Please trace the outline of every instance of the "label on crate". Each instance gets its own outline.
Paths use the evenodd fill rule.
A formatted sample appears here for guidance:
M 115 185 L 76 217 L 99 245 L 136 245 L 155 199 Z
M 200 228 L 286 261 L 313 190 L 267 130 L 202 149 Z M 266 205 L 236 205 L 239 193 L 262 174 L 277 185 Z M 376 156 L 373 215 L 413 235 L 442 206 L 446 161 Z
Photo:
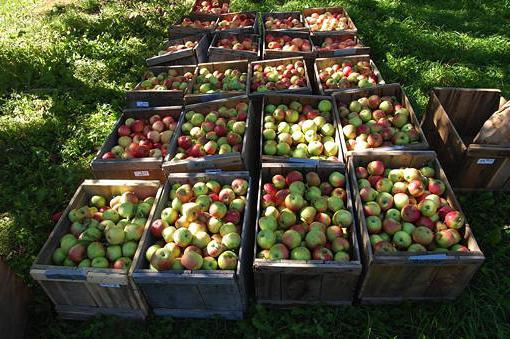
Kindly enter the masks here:
M 145 177 L 149 176 L 149 171 L 145 170 L 141 170 L 143 171 L 135 171 L 133 172 L 135 177 Z
M 99 284 L 101 287 L 112 288 L 120 288 L 120 284 L 108 283 L 101 283 Z
M 424 255 L 409 256 L 409 260 L 412 261 L 430 261 L 439 260 L 452 259 L 456 259 L 453 257 L 448 257 L 446 254 L 442 253 L 443 254 Z
M 345 51 L 341 49 L 337 50 L 334 50 L 333 52 L 333 56 L 342 56 L 347 54 L 346 51 Z
M 149 107 L 149 102 L 145 101 L 136 101 L 136 107 L 140 107 L 145 108 Z
M 480 158 L 477 160 L 477 164 L 484 165 L 490 165 L 494 164 L 495 160 L 496 159 L 490 158 Z

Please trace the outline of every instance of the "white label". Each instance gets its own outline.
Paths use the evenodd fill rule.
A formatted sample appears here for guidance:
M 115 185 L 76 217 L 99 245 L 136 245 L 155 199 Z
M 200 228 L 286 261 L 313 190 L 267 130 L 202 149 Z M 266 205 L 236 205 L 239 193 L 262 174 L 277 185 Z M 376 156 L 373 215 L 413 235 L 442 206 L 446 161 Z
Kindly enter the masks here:
M 136 107 L 141 107 L 145 108 L 149 107 L 149 102 L 145 101 L 136 101 Z
M 481 158 L 477 160 L 477 164 L 486 165 L 490 165 L 494 164 L 495 160 L 496 159 L 493 159 Z
M 106 283 L 105 283 L 98 284 L 102 287 L 111 288 L 120 288 L 120 284 L 112 284 Z
M 135 177 L 144 177 L 149 176 L 149 171 L 135 171 L 133 172 Z

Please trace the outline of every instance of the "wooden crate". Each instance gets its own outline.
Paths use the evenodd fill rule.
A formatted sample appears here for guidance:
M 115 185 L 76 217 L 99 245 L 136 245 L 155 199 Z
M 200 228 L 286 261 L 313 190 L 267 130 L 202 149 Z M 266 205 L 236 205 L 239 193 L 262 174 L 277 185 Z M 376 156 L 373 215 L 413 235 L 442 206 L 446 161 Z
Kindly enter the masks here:
M 361 274 L 362 269 L 356 231 L 356 220 L 351 230 L 351 262 L 344 262 L 313 260 L 284 260 L 272 261 L 257 258 L 257 246 L 255 241 L 254 248 L 254 261 L 253 266 L 255 289 L 255 295 L 258 303 L 279 306 L 284 306 L 318 304 L 352 304 Z M 293 170 L 297 170 L 306 173 L 312 171 L 316 171 L 323 181 L 327 181 L 329 174 L 333 171 L 338 171 L 346 173 L 343 165 L 323 166 L 288 164 L 262 164 L 259 186 L 259 194 L 257 202 L 257 213 L 255 229 L 258 233 L 258 222 L 262 208 L 261 204 L 263 183 L 269 182 L 274 174 L 286 174 Z M 353 208 L 348 178 L 346 174 L 347 207 L 355 216 Z
M 176 130 L 175 136 L 170 145 L 168 154 L 163 163 L 163 170 L 167 176 L 172 173 L 202 172 L 205 170 L 212 170 L 233 171 L 248 170 L 253 171 L 257 166 L 255 153 L 254 151 L 256 142 L 255 133 L 256 130 L 252 104 L 247 96 L 241 96 L 211 101 L 207 103 L 191 105 L 186 105 Z M 233 152 L 222 154 L 209 155 L 199 158 L 192 158 L 181 160 L 172 160 L 176 153 L 177 149 L 177 140 L 181 134 L 181 127 L 185 120 L 185 113 L 189 111 L 199 112 L 205 114 L 215 110 L 224 105 L 228 107 L 233 107 L 240 102 L 244 102 L 249 105 L 248 116 L 246 122 L 246 129 L 243 138 L 243 144 L 241 152 Z
M 422 127 L 433 149 L 438 153 L 438 157 L 455 189 L 467 191 L 476 190 L 510 190 L 510 147 L 487 144 L 476 144 L 472 141 L 484 123 L 505 101 L 499 90 L 493 89 L 439 88 L 435 88 L 431 91 L 426 114 L 422 120 Z
M 329 58 L 319 58 L 315 60 L 314 67 L 315 78 L 316 88 L 321 95 L 331 95 L 335 92 L 339 92 L 348 90 L 353 89 L 357 89 L 358 87 L 345 88 L 333 89 L 325 89 L 323 86 L 319 76 L 320 70 L 331 66 L 335 64 L 342 64 L 343 62 L 347 62 L 356 63 L 360 61 L 369 61 L 372 69 L 374 73 L 378 79 L 378 85 L 384 84 L 384 81 L 375 63 L 371 60 L 369 55 L 356 55 L 354 56 L 349 56 Z
M 263 155 L 263 146 L 264 142 L 262 133 L 264 129 L 264 120 L 262 116 L 260 126 L 260 161 L 263 163 L 275 163 L 314 164 L 320 166 L 323 164 L 344 165 L 344 156 L 341 142 L 342 138 L 338 129 L 336 127 L 335 137 L 335 141 L 338 146 L 338 161 L 325 160 L 307 159 L 278 156 Z M 331 97 L 326 96 L 306 95 L 284 94 L 268 94 L 263 97 L 262 106 L 262 113 L 267 104 L 272 104 L 276 105 L 283 104 L 287 105 L 294 101 L 298 101 L 304 105 L 309 104 L 316 107 L 321 100 L 330 100 L 332 104 L 332 120 L 331 122 L 335 127 L 339 126 L 338 114 L 335 102 Z M 265 117 L 265 112 L 261 114 Z
M 134 90 L 126 91 L 126 100 L 128 108 L 142 108 L 183 105 L 184 103 L 184 95 L 191 89 L 189 83 L 186 91 L 176 90 Z M 171 69 L 176 69 L 180 76 L 188 72 L 195 73 L 196 66 L 192 65 L 188 65 L 186 66 L 159 66 L 149 67 L 148 70 L 153 72 L 156 76 L 162 73 L 166 73 Z
M 322 14 L 328 11 L 332 13 L 344 13 L 348 20 L 349 24 L 351 28 L 346 30 L 332 31 L 318 31 L 314 32 L 310 31 L 310 35 L 330 35 L 335 34 L 333 35 L 357 34 L 357 28 L 345 9 L 341 7 L 326 7 L 324 8 L 309 8 L 303 10 L 303 16 L 306 28 L 311 29 L 306 21 L 306 17 L 314 13 Z
M 32 298 L 30 290 L 21 278 L 14 273 L 0 256 L 0 300 L 2 300 L 0 307 L 0 332 L 4 338 L 25 338 L 25 330 L 28 318 L 28 306 Z
M 313 66 L 313 60 L 315 59 L 316 55 L 313 49 L 313 44 L 311 40 L 308 32 L 298 31 L 300 32 L 284 31 L 269 31 L 265 32 L 262 40 L 263 50 L 263 56 L 264 60 L 273 59 L 287 58 L 292 57 L 303 57 L 307 62 L 308 67 Z M 267 49 L 266 34 L 270 34 L 278 38 L 286 35 L 292 38 L 300 38 L 309 42 L 312 47 L 312 51 L 308 52 L 301 52 L 303 51 L 294 52 L 271 49 Z
M 190 14 L 186 15 L 180 19 L 177 23 L 169 27 L 169 36 L 173 38 L 179 38 L 184 37 L 188 35 L 203 34 L 209 35 L 214 31 L 218 22 L 218 17 L 220 16 L 212 15 L 208 14 L 196 13 L 191 12 Z M 191 20 L 210 21 L 215 21 L 215 23 L 212 27 L 208 28 L 202 28 L 184 27 L 180 26 L 184 18 L 190 18 Z
M 368 151 L 353 154 L 348 160 L 348 170 L 351 180 L 353 194 L 356 198 L 355 204 L 360 227 L 364 264 L 364 274 L 359 296 L 362 304 L 384 303 L 397 303 L 410 300 L 417 301 L 452 300 L 459 296 L 462 292 L 485 259 L 472 233 L 470 226 L 467 222 L 463 234 L 466 245 L 471 252 L 446 252 L 442 253 L 432 252 L 419 253 L 407 252 L 399 252 L 388 254 L 375 254 L 372 250 L 356 177 L 355 168 L 359 166 L 365 166 L 372 160 L 382 160 L 390 168 L 409 167 L 415 167 L 419 168 L 427 164 L 435 168 L 437 176 L 445 183 L 447 199 L 454 209 L 463 212 L 433 151 Z
M 309 75 L 307 66 L 305 61 L 303 57 L 293 57 L 289 58 L 277 59 L 251 62 L 248 69 L 248 92 L 251 99 L 257 100 L 261 102 L 263 96 L 269 94 L 285 93 L 294 94 L 312 94 L 312 88 Z M 251 90 L 251 82 L 253 75 L 253 65 L 257 64 L 261 64 L 263 67 L 268 66 L 276 66 L 285 64 L 293 63 L 297 61 L 301 61 L 304 63 L 306 83 L 306 87 L 294 89 L 279 90 L 262 92 L 255 92 Z
M 57 266 L 52 264 L 52 253 L 59 245 L 60 238 L 69 231 L 71 223 L 68 218 L 68 213 L 73 209 L 85 205 L 92 195 L 110 196 L 128 191 L 134 192 L 141 197 L 155 196 L 158 201 L 161 192 L 160 181 L 116 180 L 85 180 L 79 187 L 36 259 L 30 270 L 31 277 L 38 282 L 52 301 L 59 316 L 65 319 L 87 319 L 101 314 L 138 319 L 144 319 L 148 312 L 147 305 L 140 292 L 128 274 L 134 270 L 133 264 L 128 271 L 117 269 L 84 268 Z M 142 242 L 140 242 L 134 257 L 134 262 L 141 253 Z M 153 204 L 148 221 L 154 212 L 156 204 Z
M 258 34 L 259 30 L 259 17 L 257 12 L 250 11 L 252 12 L 242 12 L 228 13 L 220 15 L 218 20 L 218 24 L 215 30 L 217 32 L 226 32 L 237 33 L 254 34 Z M 250 18 L 254 19 L 254 25 L 250 26 L 236 28 L 224 29 L 220 29 L 219 24 L 222 20 L 226 19 L 230 19 L 236 15 L 240 14 L 245 14 Z
M 219 32 L 215 34 L 208 52 L 209 54 L 209 62 L 216 62 L 238 60 L 248 60 L 248 62 L 259 60 L 261 55 L 260 38 L 258 35 L 254 34 L 234 33 L 226 32 Z M 243 50 L 238 50 L 223 48 L 218 47 L 218 41 L 222 39 L 230 37 L 230 36 L 234 36 L 241 40 L 247 37 L 251 39 L 254 43 L 258 51 L 255 52 Z
M 351 101 L 356 100 L 362 97 L 367 97 L 371 95 L 386 96 L 395 96 L 402 105 L 403 107 L 408 109 L 410 117 L 409 121 L 416 129 L 419 132 L 421 140 L 419 142 L 406 145 L 399 145 L 380 147 L 372 150 L 384 151 L 389 150 L 425 150 L 429 149 L 429 145 L 425 136 L 409 99 L 400 84 L 389 84 L 363 89 L 351 89 L 346 91 L 334 93 L 333 97 L 337 107 L 340 107 L 340 104 L 344 104 L 348 106 Z M 355 151 L 348 151 L 345 138 L 342 131 L 343 126 L 342 126 L 340 117 L 337 115 L 338 127 L 341 137 L 341 142 L 345 157 L 351 156 Z
M 248 73 L 248 60 L 237 60 L 235 61 L 231 61 L 215 62 L 200 64 L 197 67 L 193 78 L 189 85 L 187 93 L 184 98 L 186 105 L 210 102 L 210 101 L 220 99 L 233 97 L 247 94 L 249 82 L 247 78 L 246 85 L 246 91 L 224 91 L 207 94 L 193 93 L 192 91 L 201 68 L 207 68 L 211 73 L 216 70 L 220 71 L 224 71 L 228 69 L 236 69 L 243 73 Z
M 370 49 L 368 46 L 364 46 L 356 35 L 352 34 L 348 34 L 346 35 L 337 36 L 325 35 L 320 35 L 310 36 L 313 43 L 313 47 L 317 58 L 328 58 L 341 56 L 358 55 L 370 55 Z M 327 37 L 337 38 L 341 41 L 344 41 L 348 39 L 353 39 L 357 43 L 361 44 L 363 47 L 357 47 L 340 49 L 325 51 L 319 51 L 318 49 L 322 44 Z
M 200 8 L 198 7 L 199 5 L 203 0 L 195 0 L 194 4 L 192 7 L 192 12 L 200 14 L 209 14 L 212 12 L 204 12 L 199 10 Z M 217 0 L 220 5 L 225 4 L 225 3 L 229 5 L 228 7 L 231 7 L 230 6 L 230 0 Z M 228 13 L 229 9 L 231 8 L 227 8 L 227 12 L 223 12 L 219 14 Z
M 267 32 L 288 32 L 286 31 L 294 32 L 298 31 L 299 32 L 308 32 L 308 28 L 305 27 L 304 20 L 301 12 L 296 11 L 292 12 L 268 12 L 262 13 L 262 26 L 264 33 Z M 293 19 L 297 19 L 303 24 L 304 28 L 295 28 L 273 29 L 267 29 L 265 26 L 266 18 L 271 17 L 279 19 L 285 19 L 291 16 Z
M 99 179 L 133 179 L 156 180 L 165 181 L 166 177 L 162 169 L 163 159 L 152 158 L 150 157 L 144 158 L 122 159 L 102 159 L 102 156 L 117 144 L 118 137 L 117 132 L 118 128 L 129 118 L 138 118 L 147 119 L 154 114 L 158 114 L 162 116 L 171 116 L 178 122 L 182 111 L 182 106 L 175 106 L 173 107 L 162 107 L 146 109 L 131 109 L 125 110 L 123 114 L 117 121 L 112 131 L 91 163 L 91 167 L 95 177 Z M 175 135 L 175 131 L 169 144 L 170 145 Z
M 166 50 L 167 47 L 177 44 L 183 44 L 187 41 L 198 41 L 198 44 L 193 48 L 185 49 L 171 53 L 168 53 L 151 57 L 146 59 L 146 62 L 149 67 L 156 66 L 186 65 L 195 65 L 199 63 L 207 62 L 207 52 L 209 45 L 209 38 L 208 34 L 198 34 L 196 35 L 190 35 L 179 38 L 166 41 L 163 48 Z
M 156 315 L 161 316 L 201 318 L 212 318 L 217 316 L 229 319 L 242 319 L 247 306 L 251 277 L 251 247 L 253 243 L 252 219 L 252 196 L 255 192 L 254 183 L 247 172 L 226 172 L 217 174 L 197 173 L 188 173 L 170 174 L 154 214 L 147 226 L 141 239 L 143 254 L 155 241 L 148 226 L 152 220 L 159 218 L 163 209 L 167 206 L 172 183 L 188 183 L 193 184 L 199 181 L 215 180 L 222 184 L 230 184 L 234 178 L 243 178 L 249 181 L 249 189 L 246 197 L 247 201 L 243 219 L 243 225 L 241 233 L 241 245 L 238 256 L 239 260 L 236 270 L 172 270 L 160 272 L 151 271 L 144 255 L 139 256 L 134 264 L 135 268 L 133 275 L 136 284 L 146 297 L 148 303 Z

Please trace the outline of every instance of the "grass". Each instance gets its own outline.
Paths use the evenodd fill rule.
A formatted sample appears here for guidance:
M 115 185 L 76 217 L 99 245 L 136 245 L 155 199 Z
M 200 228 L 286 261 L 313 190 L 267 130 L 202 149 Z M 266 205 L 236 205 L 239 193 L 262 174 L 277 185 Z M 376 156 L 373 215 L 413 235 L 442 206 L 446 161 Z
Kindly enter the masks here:
M 306 307 L 282 311 L 253 306 L 245 321 L 152 319 L 143 324 L 104 317 L 85 322 L 70 322 L 57 319 L 50 301 L 28 274 L 29 268 L 52 228 L 50 214 L 64 207 L 83 178 L 91 177 L 89 163 L 122 110 L 125 83 L 135 82 L 144 67 L 144 60 L 157 50 L 166 37 L 166 26 L 190 9 L 191 1 L 173 0 L 151 0 L 143 2 L 128 0 L 105 1 L 101 0 L 62 1 L 16 0 L 0 2 L 0 148 L 3 152 L 0 162 L 0 253 L 11 267 L 34 288 L 34 301 L 30 308 L 30 337 L 188 337 L 223 337 L 227 336 L 268 337 L 318 336 L 331 337 L 509 337 L 510 291 L 510 217 L 510 196 L 504 193 L 462 194 L 460 199 L 488 260 L 461 297 L 454 302 L 431 304 L 405 304 L 397 306 L 335 307 Z M 418 113 L 423 114 L 427 101 L 427 91 L 434 86 L 477 87 L 500 88 L 506 97 L 510 97 L 510 1 L 406 0 L 311 1 L 307 0 L 249 2 L 233 0 L 233 9 L 270 10 L 299 10 L 305 7 L 332 5 L 346 6 L 357 25 L 363 42 L 370 46 L 375 61 L 387 82 L 401 82 L 409 94 Z

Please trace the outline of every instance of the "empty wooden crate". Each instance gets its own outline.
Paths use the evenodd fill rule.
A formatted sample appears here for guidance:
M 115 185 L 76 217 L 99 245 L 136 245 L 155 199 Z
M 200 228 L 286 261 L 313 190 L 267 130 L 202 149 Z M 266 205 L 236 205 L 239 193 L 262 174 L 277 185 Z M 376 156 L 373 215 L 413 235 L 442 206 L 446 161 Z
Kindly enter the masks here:
M 367 151 L 363 153 L 354 153 L 348 160 L 348 169 L 351 180 L 361 234 L 361 243 L 364 267 L 362 283 L 359 293 L 359 298 L 362 304 L 387 303 L 397 303 L 405 301 L 419 301 L 452 300 L 461 294 L 483 262 L 485 258 L 478 245 L 467 222 L 464 229 L 460 232 L 463 237 L 462 242 L 469 250 L 468 252 L 454 251 L 438 252 L 428 251 L 412 252 L 408 251 L 386 252 L 375 252 L 372 247 L 356 175 L 356 168 L 360 166 L 366 167 L 369 162 L 376 160 L 382 161 L 386 168 L 421 168 L 426 165 L 434 168 L 436 178 L 441 179 L 445 185 L 445 195 L 448 202 L 455 210 L 463 212 L 436 157 L 435 153 L 431 151 Z
M 292 260 L 288 259 L 278 260 L 262 259 L 258 257 L 258 247 L 255 240 L 253 269 L 255 288 L 255 295 L 258 303 L 277 306 L 284 306 L 318 304 L 352 304 L 358 284 L 362 269 L 357 237 L 355 217 L 349 230 L 350 250 L 350 261 L 302 260 Z M 262 215 L 262 209 L 263 187 L 265 183 L 271 182 L 272 177 L 277 174 L 285 175 L 294 170 L 300 171 L 303 175 L 309 172 L 318 172 L 322 182 L 327 181 L 330 174 L 334 171 L 346 173 L 342 165 L 334 166 L 323 166 L 288 164 L 262 164 L 259 187 L 259 194 L 257 202 L 257 215 L 255 228 L 256 234 L 260 231 L 258 221 Z M 346 208 L 354 216 L 348 178 L 346 175 Z
M 431 91 L 426 114 L 422 120 L 422 128 L 433 149 L 437 152 L 439 159 L 455 190 L 510 190 L 510 146 L 474 143 L 473 140 L 486 120 L 497 110 L 502 106 L 505 101 L 498 89 L 435 88 Z
M 92 195 L 101 195 L 110 198 L 128 191 L 133 192 L 140 198 L 153 197 L 157 201 L 161 192 L 159 181 L 113 180 L 85 180 L 78 189 L 39 254 L 30 270 L 31 277 L 38 282 L 52 301 L 59 316 L 66 319 L 85 319 L 103 314 L 129 318 L 144 319 L 148 312 L 148 307 L 138 288 L 134 284 L 128 273 L 134 270 L 134 264 L 127 270 L 108 268 L 76 267 L 57 266 L 52 263 L 52 254 L 59 245 L 59 241 L 63 235 L 69 233 L 71 224 L 68 215 L 71 210 L 87 205 Z M 139 242 L 133 261 L 140 255 L 142 242 Z M 157 204 L 153 204 L 149 216 L 149 220 Z
M 146 250 L 157 241 L 152 234 L 147 226 L 141 240 L 142 246 L 142 253 L 134 263 L 135 269 L 133 276 L 136 284 L 145 296 L 149 305 L 157 316 L 163 316 L 197 318 L 209 318 L 220 317 L 230 319 L 242 319 L 248 303 L 248 293 L 251 277 L 251 248 L 253 240 L 251 196 L 254 192 L 253 183 L 249 176 L 248 172 L 226 172 L 217 174 L 197 173 L 186 173 L 170 174 L 154 214 L 153 220 L 160 218 L 162 210 L 168 206 L 172 185 L 176 183 L 193 185 L 198 182 L 216 181 L 222 185 L 231 184 L 234 179 L 239 178 L 246 179 L 249 183 L 249 187 L 246 197 L 245 209 L 243 214 L 241 236 L 241 244 L 238 254 L 237 266 L 235 270 L 173 270 L 159 271 L 151 270 L 145 255 Z

